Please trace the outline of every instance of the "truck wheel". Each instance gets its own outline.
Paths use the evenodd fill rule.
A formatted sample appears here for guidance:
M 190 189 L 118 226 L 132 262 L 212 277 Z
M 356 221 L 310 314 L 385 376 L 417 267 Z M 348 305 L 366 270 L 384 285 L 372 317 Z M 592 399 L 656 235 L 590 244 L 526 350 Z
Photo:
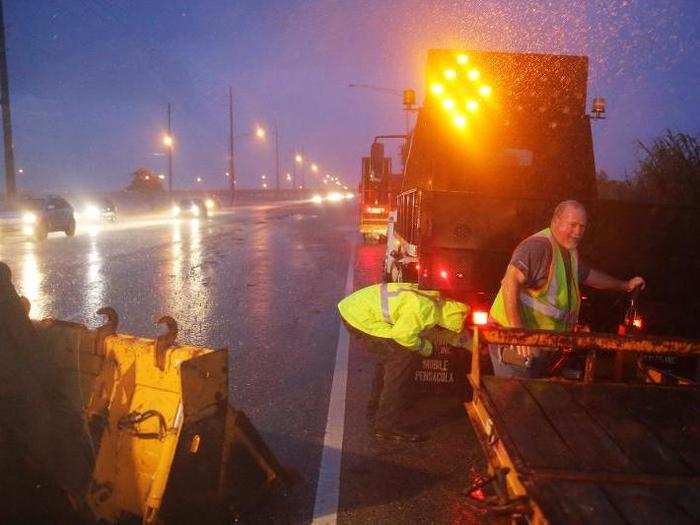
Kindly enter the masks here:
M 48 234 L 48 229 L 44 223 L 39 223 L 36 228 L 34 232 L 34 240 L 38 242 L 42 241 L 46 239 Z
M 403 282 L 403 272 L 401 268 L 397 265 L 393 264 L 391 268 L 390 275 L 390 282 Z
M 69 223 L 67 227 L 64 231 L 67 236 L 72 238 L 75 234 L 76 228 L 76 224 L 74 219 L 72 219 Z

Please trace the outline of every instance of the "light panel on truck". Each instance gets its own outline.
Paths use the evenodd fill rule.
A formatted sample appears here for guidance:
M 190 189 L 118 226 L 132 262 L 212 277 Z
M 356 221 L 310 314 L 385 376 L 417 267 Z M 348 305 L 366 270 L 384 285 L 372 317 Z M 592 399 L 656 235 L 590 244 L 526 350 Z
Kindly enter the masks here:
M 479 89 L 479 94 L 483 97 L 488 97 L 492 94 L 492 90 L 491 86 L 487 85 L 482 85 Z
M 464 128 L 466 126 L 467 122 L 466 118 L 462 115 L 459 115 L 459 114 L 454 116 L 453 121 L 456 126 L 460 128 Z
M 444 93 L 444 87 L 439 83 L 433 83 L 430 89 L 433 94 L 438 95 Z
M 479 99 L 488 99 L 492 93 L 492 87 L 482 82 L 482 73 L 470 60 L 469 56 L 463 53 L 453 54 L 451 61 L 445 60 L 435 64 L 428 73 L 429 83 L 429 92 L 436 98 L 436 102 L 446 111 L 447 117 L 461 133 L 470 123 L 466 116 L 468 114 L 476 114 L 481 108 L 482 103 Z

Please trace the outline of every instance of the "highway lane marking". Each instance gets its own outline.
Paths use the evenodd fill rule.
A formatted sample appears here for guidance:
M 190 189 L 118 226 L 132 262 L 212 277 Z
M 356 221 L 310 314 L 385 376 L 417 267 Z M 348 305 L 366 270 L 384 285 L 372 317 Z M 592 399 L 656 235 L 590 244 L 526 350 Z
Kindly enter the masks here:
M 349 337 L 344 325 L 340 322 L 340 327 L 332 383 L 327 421 L 324 438 L 323 448 L 315 499 L 312 525 L 331 525 L 337 523 L 337 515 L 339 503 L 340 476 L 341 470 L 344 431 L 348 362 Z M 353 292 L 356 237 L 353 238 L 344 294 L 346 296 Z

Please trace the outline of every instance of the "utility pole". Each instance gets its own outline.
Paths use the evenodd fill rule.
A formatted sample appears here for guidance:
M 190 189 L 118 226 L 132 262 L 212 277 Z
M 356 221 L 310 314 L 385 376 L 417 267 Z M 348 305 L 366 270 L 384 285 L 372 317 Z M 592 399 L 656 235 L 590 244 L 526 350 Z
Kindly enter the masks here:
M 172 133 L 171 110 L 171 103 L 168 103 L 167 107 L 168 135 L 169 139 L 168 152 L 168 190 L 171 195 L 172 193 L 172 180 L 173 176 L 172 169 L 172 154 L 173 146 Z
M 280 188 L 280 182 L 279 159 L 279 140 L 278 125 L 278 121 L 279 120 L 275 119 L 274 127 L 275 143 L 275 152 L 276 158 L 275 162 L 276 184 L 276 190 L 279 194 Z
M 0 102 L 2 106 L 2 114 L 4 137 L 5 173 L 5 183 L 6 199 L 10 200 L 14 199 L 16 192 L 16 184 L 11 119 L 9 85 L 8 71 L 7 64 L 5 42 L 4 8 L 2 0 L 0 0 Z
M 230 131 L 229 152 L 229 181 L 231 193 L 231 203 L 233 203 L 235 197 L 236 181 L 234 159 L 234 121 L 233 104 L 232 87 L 229 85 L 229 127 Z

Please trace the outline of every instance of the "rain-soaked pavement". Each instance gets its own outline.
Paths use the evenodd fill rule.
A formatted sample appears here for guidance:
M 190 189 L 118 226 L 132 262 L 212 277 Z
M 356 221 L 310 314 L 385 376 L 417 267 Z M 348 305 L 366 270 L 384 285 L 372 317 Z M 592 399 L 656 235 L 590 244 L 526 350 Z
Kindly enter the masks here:
M 95 327 L 102 320 L 94 313 L 103 305 L 113 306 L 121 316 L 119 331 L 154 337 L 154 320 L 165 313 L 174 317 L 180 326 L 179 342 L 230 349 L 231 403 L 245 411 L 283 463 L 298 470 L 304 480 L 285 494 L 277 495 L 247 521 L 262 523 L 332 523 L 335 508 L 314 502 L 335 500 L 326 487 L 317 487 L 321 463 L 340 328 L 335 306 L 343 295 L 349 270 L 352 274 L 351 287 L 355 289 L 379 281 L 383 245 L 364 245 L 357 239 L 354 204 L 314 204 L 292 202 L 243 206 L 203 220 L 131 219 L 101 228 L 81 229 L 74 239 L 55 233 L 42 243 L 8 240 L 0 243 L 0 259 L 10 265 L 18 291 L 32 301 L 32 318 L 50 317 L 78 321 Z M 422 445 L 385 446 L 370 438 L 364 414 L 373 368 L 371 357 L 350 345 L 337 519 L 340 523 L 470 523 L 483 519 L 470 511 L 461 495 L 473 470 L 483 468 L 480 451 L 458 398 L 424 396 L 412 417 L 431 433 L 432 440 Z

